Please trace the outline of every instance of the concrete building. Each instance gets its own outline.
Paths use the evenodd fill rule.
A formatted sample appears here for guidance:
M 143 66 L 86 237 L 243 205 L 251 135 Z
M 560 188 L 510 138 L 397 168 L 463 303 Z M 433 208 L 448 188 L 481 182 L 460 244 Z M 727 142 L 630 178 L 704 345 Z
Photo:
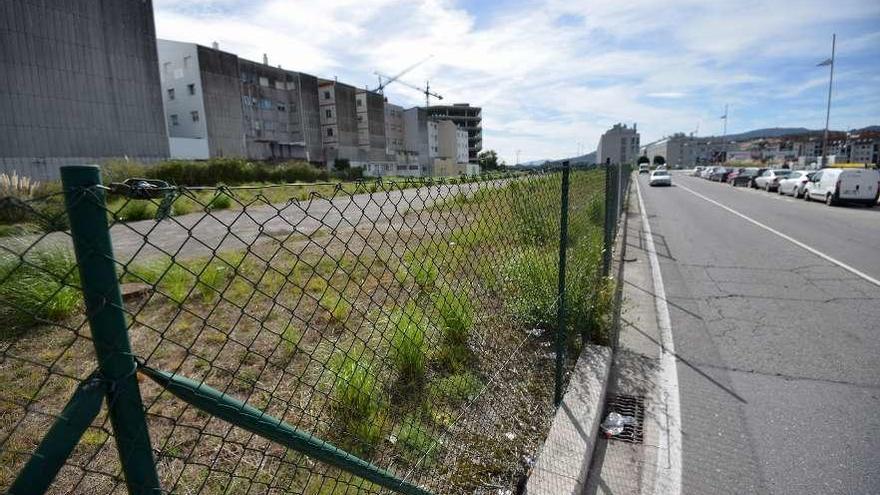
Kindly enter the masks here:
M 849 161 L 853 163 L 873 164 L 880 167 L 880 133 L 876 136 L 872 137 L 857 137 L 851 141 Z
M 666 164 L 670 167 L 676 168 L 681 167 L 694 167 L 696 149 L 691 145 L 694 140 L 682 133 L 677 133 L 663 139 L 647 144 L 643 149 L 642 155 L 647 157 L 654 164 L 656 157 L 662 157 Z
M 634 164 L 638 157 L 640 147 L 639 144 L 639 136 L 635 125 L 631 129 L 625 125 L 618 123 L 604 133 L 600 139 L 597 151 L 597 158 L 600 164 L 610 163 L 613 164 L 630 163 Z
M 243 157 L 260 160 L 273 159 L 299 159 L 320 162 L 323 158 L 318 110 L 317 77 L 270 66 L 265 59 L 260 63 L 240 58 L 235 54 L 195 44 L 164 40 L 157 42 L 165 115 L 172 157 L 198 159 L 217 157 Z
M 430 120 L 424 107 L 414 107 L 404 111 L 404 148 L 407 153 L 414 154 L 417 158 L 419 167 L 418 174 L 409 174 L 411 175 L 428 176 L 433 174 L 433 161 L 439 154 L 437 122 Z
M 417 176 L 421 175 L 421 170 L 418 153 L 413 151 L 407 151 L 405 144 L 405 132 L 404 111 L 403 107 L 385 102 L 385 130 L 386 152 L 387 159 L 394 164 L 394 174 L 401 176 Z
M 442 176 L 455 176 L 468 173 L 467 163 L 469 158 L 468 147 L 468 132 L 458 127 L 450 120 L 439 120 L 435 122 L 437 131 L 437 149 L 436 156 L 433 160 L 433 175 Z
M 119 0 L 112 2 L 87 2 L 6 0 L 0 4 L 0 169 L 43 180 L 58 179 L 60 166 L 68 164 L 99 163 L 110 158 L 125 158 L 145 162 L 168 158 L 168 147 L 162 110 L 152 4 L 150 0 Z
M 360 155 L 356 100 L 357 89 L 352 86 L 332 80 L 319 79 L 318 88 L 322 141 L 324 149 L 324 159 L 328 166 L 332 166 L 336 159 L 344 159 L 350 162 L 357 162 Z
M 457 126 L 465 130 L 468 134 L 469 162 L 474 163 L 478 163 L 478 155 L 482 148 L 482 116 L 480 107 L 473 107 L 466 103 L 460 103 L 451 105 L 431 106 L 426 109 L 429 117 L 434 120 L 450 120 Z

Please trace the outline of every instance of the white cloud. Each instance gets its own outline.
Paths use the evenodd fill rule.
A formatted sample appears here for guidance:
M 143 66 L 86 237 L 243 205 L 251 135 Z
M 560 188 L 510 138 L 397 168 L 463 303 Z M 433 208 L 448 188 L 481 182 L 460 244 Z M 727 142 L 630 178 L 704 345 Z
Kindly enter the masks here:
M 756 95 L 775 101 L 790 100 L 820 90 L 819 74 L 778 70 L 779 63 L 795 59 L 805 67 L 826 52 L 832 24 L 840 21 L 844 26 L 880 17 L 880 3 L 869 0 L 838 0 L 832 9 L 822 0 L 741 0 L 689 0 L 610 2 L 602 0 L 550 0 L 505 4 L 443 0 L 332 0 L 312 1 L 258 0 L 247 2 L 228 0 L 193 0 L 184 7 L 170 0 L 155 0 L 158 36 L 208 44 L 218 40 L 224 49 L 257 61 L 267 52 L 271 63 L 325 77 L 335 76 L 356 86 L 375 85 L 374 70 L 393 74 L 432 53 L 434 57 L 402 78 L 418 85 L 426 81 L 449 102 L 467 102 L 484 107 L 484 147 L 496 149 L 505 160 L 513 163 L 518 149 L 522 160 L 573 155 L 579 147 L 593 150 L 603 129 L 616 122 L 638 122 L 645 142 L 676 131 L 690 130 L 702 120 L 704 132 L 719 132 L 723 103 L 731 103 L 732 117 L 743 111 L 742 122 L 771 117 L 760 113 Z M 841 31 L 841 54 L 871 50 L 880 34 L 867 28 L 851 34 Z M 423 96 L 401 85 L 389 85 L 386 93 L 392 101 L 405 105 L 423 105 Z M 812 109 L 785 115 L 790 119 L 813 117 Z M 864 81 L 876 80 L 877 67 L 861 75 Z M 864 110 L 866 116 L 880 109 L 870 106 Z

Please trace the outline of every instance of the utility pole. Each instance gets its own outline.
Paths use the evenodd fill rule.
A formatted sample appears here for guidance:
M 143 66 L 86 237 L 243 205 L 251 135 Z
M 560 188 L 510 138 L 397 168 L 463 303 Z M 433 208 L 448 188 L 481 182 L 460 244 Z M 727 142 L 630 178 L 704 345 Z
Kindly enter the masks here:
M 824 61 L 817 66 L 830 66 L 830 71 L 828 93 L 826 115 L 826 120 L 823 137 L 822 152 L 822 157 L 820 165 L 820 169 L 826 165 L 827 155 L 827 148 L 829 131 L 830 113 L 832 94 L 835 55 L 836 41 L 836 33 L 832 35 L 832 51 L 831 58 Z
M 520 162 L 520 156 L 521 150 L 517 149 L 516 152 L 516 165 L 518 166 Z
M 726 137 L 728 118 L 728 106 L 729 105 L 725 104 L 724 114 L 720 117 L 724 121 L 723 125 L 722 144 L 722 153 L 725 160 L 726 160 L 726 150 L 727 148 Z

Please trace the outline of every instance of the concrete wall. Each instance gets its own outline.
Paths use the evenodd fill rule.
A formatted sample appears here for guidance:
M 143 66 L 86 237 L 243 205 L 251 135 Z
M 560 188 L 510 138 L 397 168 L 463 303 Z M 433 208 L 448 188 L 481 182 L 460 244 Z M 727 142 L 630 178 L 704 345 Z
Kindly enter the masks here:
M 404 127 L 403 108 L 397 105 L 385 103 L 385 116 L 386 154 L 394 159 L 398 152 L 404 151 Z
M 245 145 L 238 59 L 236 55 L 207 47 L 197 46 L 198 53 L 205 111 L 205 121 L 207 128 L 211 157 L 247 157 Z
M 0 166 L 42 179 L 57 178 L 59 165 L 99 161 L 118 156 L 147 162 L 166 158 L 168 153 L 161 99 L 152 4 L 149 0 L 128 0 L 72 2 L 61 0 L 30 1 L 24 0 L 4 0 L 0 5 Z
M 170 157 L 178 159 L 187 159 L 202 160 L 210 158 L 210 153 L 207 139 L 201 138 L 169 137 Z
M 427 114 L 424 108 L 416 107 L 403 111 L 404 129 L 404 146 L 405 152 L 411 154 L 416 157 L 421 169 L 421 174 L 426 175 L 430 173 L 430 162 L 429 143 Z
M 299 96 L 299 105 L 300 117 L 303 127 L 303 135 L 306 143 L 307 159 L 312 162 L 318 162 L 322 161 L 323 153 L 321 134 L 321 125 L 319 113 L 318 86 L 318 78 L 309 74 L 301 73 L 296 73 L 297 85 Z
M 457 127 L 451 120 L 440 120 L 436 121 L 437 131 L 437 157 L 445 159 L 447 158 L 451 159 L 455 162 L 457 158 L 458 151 L 457 140 Z

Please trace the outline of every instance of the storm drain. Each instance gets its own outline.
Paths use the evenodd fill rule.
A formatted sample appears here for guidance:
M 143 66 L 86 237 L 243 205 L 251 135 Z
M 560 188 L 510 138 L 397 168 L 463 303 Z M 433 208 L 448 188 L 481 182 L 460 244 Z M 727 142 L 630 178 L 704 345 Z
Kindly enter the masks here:
M 613 395 L 608 398 L 603 419 L 612 411 L 624 416 L 632 416 L 635 420 L 634 424 L 625 425 L 622 433 L 611 437 L 611 439 L 632 443 L 643 443 L 644 409 L 644 396 L 620 395 Z

